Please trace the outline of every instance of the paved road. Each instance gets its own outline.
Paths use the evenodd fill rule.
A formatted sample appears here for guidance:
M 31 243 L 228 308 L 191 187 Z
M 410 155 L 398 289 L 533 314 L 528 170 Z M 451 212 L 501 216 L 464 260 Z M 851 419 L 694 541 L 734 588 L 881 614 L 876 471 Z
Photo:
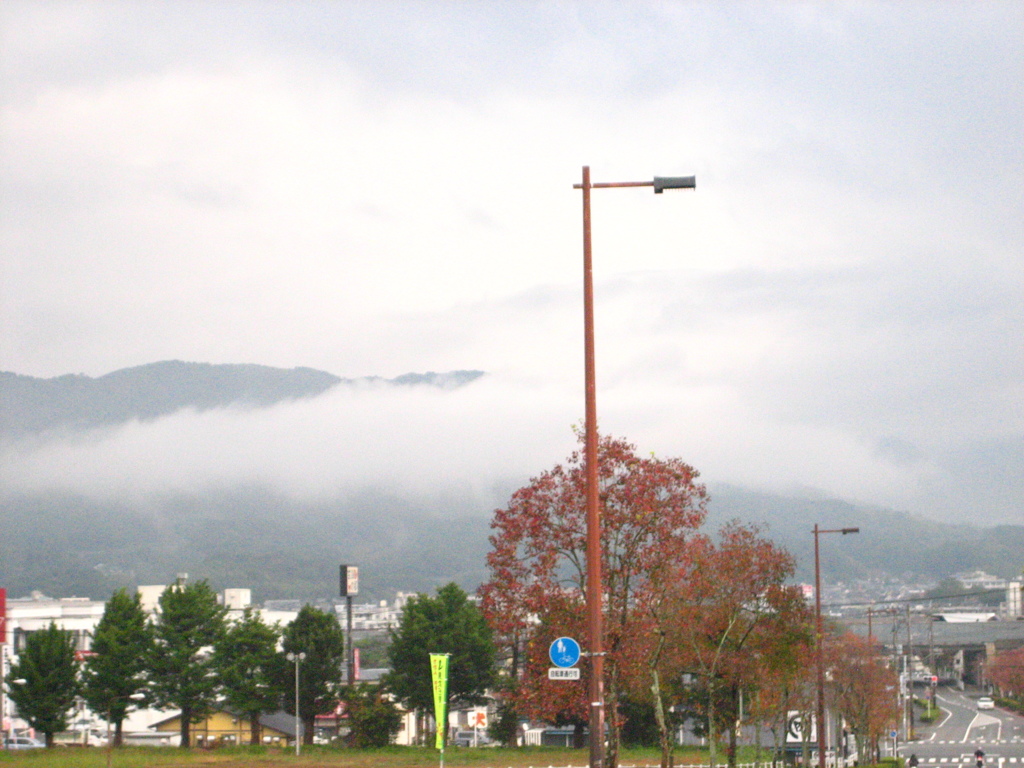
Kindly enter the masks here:
M 976 704 L 979 692 L 964 693 L 948 688 L 940 688 L 937 695 L 939 706 L 949 714 L 934 726 L 918 727 L 919 741 L 901 747 L 898 752 L 905 758 L 915 753 L 922 766 L 943 764 L 951 768 L 975 768 L 974 751 L 979 748 L 985 752 L 985 768 L 1008 768 L 1012 766 L 1024 766 L 1024 717 L 1002 710 L 978 710 Z

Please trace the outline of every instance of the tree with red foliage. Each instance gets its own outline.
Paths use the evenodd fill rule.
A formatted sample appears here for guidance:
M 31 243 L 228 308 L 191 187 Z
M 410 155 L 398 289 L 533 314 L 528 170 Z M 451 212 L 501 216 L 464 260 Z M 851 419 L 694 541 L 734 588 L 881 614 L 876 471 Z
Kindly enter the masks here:
M 827 638 L 824 648 L 827 668 L 831 671 L 831 691 L 838 713 L 844 717 L 854 729 L 858 754 L 863 762 L 872 762 L 879 742 L 886 732 L 897 726 L 900 718 L 900 711 L 895 692 L 899 684 L 898 676 L 876 652 L 873 642 L 849 632 L 839 637 Z M 872 754 L 864 752 L 866 746 Z
M 755 691 L 768 670 L 793 666 L 796 649 L 810 641 L 810 613 L 799 589 L 785 583 L 794 574 L 794 557 L 760 534 L 759 527 L 732 521 L 721 528 L 716 542 L 705 535 L 694 540 L 688 564 L 677 570 L 676 588 L 670 603 L 674 620 L 668 638 L 684 651 L 683 670 L 697 676 L 707 723 L 712 766 L 715 762 L 716 735 L 720 729 L 729 732 L 728 765 L 736 765 L 736 728 L 740 691 Z
M 544 473 L 514 493 L 507 508 L 496 510 L 487 562 L 491 577 L 479 590 L 482 608 L 509 663 L 511 676 L 507 694 L 521 714 L 550 722 L 573 722 L 580 729 L 590 714 L 585 682 L 549 681 L 546 676 L 548 643 L 561 635 L 585 637 L 586 553 L 585 459 L 580 448 L 566 462 Z M 680 460 L 639 457 L 634 446 L 623 440 L 606 437 L 599 440 L 598 463 L 604 607 L 605 688 L 609 730 L 605 765 L 617 766 L 620 731 L 619 698 L 643 668 L 653 636 L 648 630 L 645 593 L 663 580 L 660 576 L 686 560 L 690 536 L 705 518 L 706 490 L 696 482 L 698 472 Z
M 753 721 L 766 726 L 772 732 L 774 755 L 782 755 L 787 740 L 790 714 L 794 712 L 801 713 L 804 722 L 811 722 L 816 703 L 815 658 L 810 610 L 807 610 L 807 621 L 800 627 L 793 627 L 798 638 L 793 642 L 780 642 L 775 645 L 775 654 L 763 660 L 758 675 L 758 684 L 748 711 Z M 810 765 L 810 729 L 806 729 L 801 745 L 803 764 Z M 754 762 L 759 762 L 760 741 L 756 741 L 758 752 Z M 759 739 L 761 728 L 756 728 L 755 737 Z
M 997 685 L 1002 696 L 1015 699 L 1024 706 L 1024 647 L 1014 650 L 997 653 L 988 664 L 986 669 L 988 678 Z

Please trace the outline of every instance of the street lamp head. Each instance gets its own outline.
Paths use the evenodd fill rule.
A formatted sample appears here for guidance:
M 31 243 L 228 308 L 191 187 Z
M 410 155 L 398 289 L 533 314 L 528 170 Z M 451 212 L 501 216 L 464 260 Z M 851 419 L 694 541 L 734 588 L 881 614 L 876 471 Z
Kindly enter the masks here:
M 695 176 L 688 176 L 686 177 L 654 177 L 653 184 L 655 194 L 660 194 L 667 189 L 695 189 Z
M 841 529 L 841 533 L 844 535 L 849 534 L 859 533 L 859 527 L 850 527 Z

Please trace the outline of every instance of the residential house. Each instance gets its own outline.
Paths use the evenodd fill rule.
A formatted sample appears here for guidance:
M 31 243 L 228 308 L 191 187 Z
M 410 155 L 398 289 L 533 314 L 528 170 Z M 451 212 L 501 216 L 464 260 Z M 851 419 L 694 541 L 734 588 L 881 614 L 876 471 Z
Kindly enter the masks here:
M 230 709 L 224 708 L 216 711 L 197 723 L 193 723 L 190 730 L 191 746 L 207 748 L 250 744 L 251 729 L 248 717 Z M 260 716 L 263 743 L 286 746 L 294 743 L 296 732 L 296 719 L 291 715 L 281 712 Z M 180 712 L 150 726 L 158 733 L 176 734 L 180 733 L 181 724 Z M 301 722 L 298 726 L 300 737 L 302 732 Z

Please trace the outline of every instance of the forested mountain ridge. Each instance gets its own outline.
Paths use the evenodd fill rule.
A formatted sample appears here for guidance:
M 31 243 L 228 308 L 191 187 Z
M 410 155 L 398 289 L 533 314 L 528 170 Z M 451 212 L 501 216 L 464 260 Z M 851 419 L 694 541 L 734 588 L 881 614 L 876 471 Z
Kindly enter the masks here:
M 985 526 L 983 516 L 979 515 L 974 525 L 944 523 L 895 510 L 856 504 L 833 498 L 812 498 L 769 493 L 725 485 L 712 488 L 708 525 L 715 528 L 724 520 L 736 517 L 748 522 L 765 525 L 768 536 L 780 543 L 797 558 L 799 578 L 809 582 L 813 577 L 814 524 L 825 530 L 856 526 L 861 530 L 854 536 L 819 536 L 821 558 L 827 565 L 826 579 L 830 581 L 887 576 L 938 580 L 956 572 L 980 569 L 1005 578 L 1018 577 L 1024 568 L 1024 525 Z
M 96 378 L 72 374 L 46 379 L 0 371 L 0 436 L 8 438 L 54 430 L 79 430 L 118 424 L 133 420 L 147 421 L 187 409 L 201 411 L 232 406 L 255 408 L 266 407 L 283 401 L 314 397 L 336 387 L 379 384 L 405 386 L 418 384 L 448 388 L 464 385 L 483 375 L 482 371 L 456 371 L 445 373 L 409 373 L 391 380 L 378 377 L 345 379 L 326 372 L 304 367 L 284 369 L 248 364 L 217 364 L 164 361 L 115 371 Z
M 139 505 L 129 501 L 103 502 L 64 492 L 17 494 L 0 491 L 5 536 L 0 537 L 0 583 L 15 597 L 37 590 L 53 595 L 107 597 L 117 587 L 166 582 L 180 570 L 211 581 L 214 588 L 250 587 L 256 599 L 283 598 L 310 599 L 333 596 L 337 588 L 337 566 L 342 563 L 358 564 L 361 570 L 361 598 L 390 599 L 396 591 L 430 591 L 452 580 L 471 592 L 488 577 L 485 564 L 492 511 L 482 508 L 478 498 L 451 496 L 408 500 L 374 489 L 343 499 L 304 502 L 256 485 L 192 494 L 168 494 Z M 860 507 L 837 500 L 806 500 L 731 488 L 713 489 L 706 532 L 714 532 L 722 521 L 734 518 L 763 525 L 765 534 L 796 556 L 798 581 L 813 581 L 813 526 L 860 525 L 859 535 L 820 537 L 826 583 L 872 577 L 938 581 L 957 571 L 981 569 L 1006 577 L 1019 575 L 1024 561 L 1024 526 L 973 527 L 949 525 L 890 511 Z

